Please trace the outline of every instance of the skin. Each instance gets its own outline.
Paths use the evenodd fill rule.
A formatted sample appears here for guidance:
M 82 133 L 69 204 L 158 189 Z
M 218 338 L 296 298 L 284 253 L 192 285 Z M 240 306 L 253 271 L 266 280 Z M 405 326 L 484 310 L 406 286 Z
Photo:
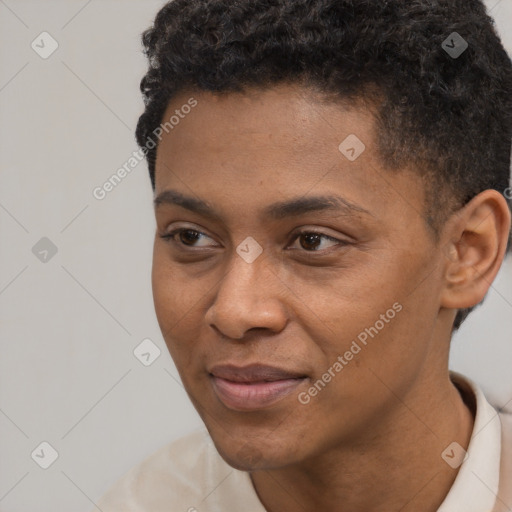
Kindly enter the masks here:
M 451 328 L 457 309 L 475 305 L 484 297 L 503 260 L 511 218 L 504 198 L 496 191 L 486 190 L 449 218 L 437 242 L 424 219 L 425 200 L 422 182 L 411 169 L 392 171 L 383 168 L 377 150 L 373 115 L 365 104 L 324 103 L 314 93 L 288 83 L 268 89 L 218 95 L 190 90 L 170 100 L 165 120 L 193 96 L 199 104 L 169 133 L 164 133 L 157 151 L 155 197 L 170 189 L 207 202 L 218 214 L 212 218 L 166 202 L 157 205 L 152 282 L 155 308 L 159 325 L 188 395 L 201 416 L 221 456 L 233 467 L 250 472 L 255 490 L 268 512 L 312 511 L 436 511 L 458 475 L 440 456 L 453 440 L 467 449 L 475 418 L 448 376 L 448 357 Z M 257 362 L 298 371 L 310 377 L 295 392 L 264 410 L 240 411 L 225 407 L 213 390 L 207 368 L 227 362 L 242 365 Z M 306 406 L 298 402 L 297 393 L 306 391 L 346 352 L 357 335 L 374 324 L 396 302 L 403 307 Z M 276 220 L 262 216 L 264 208 L 273 203 L 326 194 L 339 196 L 369 212 L 337 210 L 315 211 Z M 356 134 L 367 148 L 354 162 L 344 157 L 337 147 L 350 134 Z M 242 259 L 235 250 L 250 235 L 264 250 L 251 264 Z M 160 237 L 180 227 L 202 232 L 197 239 L 175 235 L 174 241 Z M 309 239 L 296 233 L 313 230 L 333 238 Z

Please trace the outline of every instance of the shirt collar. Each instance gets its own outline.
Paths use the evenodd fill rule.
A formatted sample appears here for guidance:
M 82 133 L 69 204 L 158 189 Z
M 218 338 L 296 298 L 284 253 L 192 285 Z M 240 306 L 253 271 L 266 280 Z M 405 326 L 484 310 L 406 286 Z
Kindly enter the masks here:
M 460 467 L 455 480 L 449 492 L 437 512 L 488 512 L 494 507 L 498 492 L 501 445 L 501 424 L 498 413 L 494 407 L 488 402 L 481 389 L 474 381 L 459 373 L 450 370 L 450 379 L 458 389 L 461 395 L 473 395 L 476 405 L 476 412 L 473 430 L 467 451 L 467 455 Z

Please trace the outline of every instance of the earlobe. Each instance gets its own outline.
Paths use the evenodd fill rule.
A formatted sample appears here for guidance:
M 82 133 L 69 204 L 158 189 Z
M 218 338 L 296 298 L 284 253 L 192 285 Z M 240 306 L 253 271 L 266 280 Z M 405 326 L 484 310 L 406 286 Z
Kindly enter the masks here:
M 442 291 L 441 302 L 441 307 L 457 309 L 468 308 L 476 305 L 482 301 L 499 270 L 504 258 L 510 230 L 511 220 L 510 211 L 504 197 L 498 192 L 494 190 L 486 190 L 476 196 L 460 210 L 454 214 L 453 218 L 447 223 L 447 228 L 444 232 L 446 261 L 445 274 L 445 285 Z

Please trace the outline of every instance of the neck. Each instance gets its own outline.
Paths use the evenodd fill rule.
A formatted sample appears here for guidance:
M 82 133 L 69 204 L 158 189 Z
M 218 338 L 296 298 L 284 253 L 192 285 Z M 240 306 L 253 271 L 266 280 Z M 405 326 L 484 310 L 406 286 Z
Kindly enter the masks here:
M 418 379 L 416 388 L 403 400 L 398 400 L 395 408 L 384 420 L 380 418 L 373 424 L 365 426 L 365 431 L 359 436 L 360 442 L 341 446 L 290 467 L 252 472 L 251 478 L 257 494 L 268 512 L 327 511 L 361 512 L 370 510 L 374 512 L 388 512 L 393 509 L 402 512 L 436 512 L 453 484 L 459 468 L 452 468 L 440 455 L 454 440 L 467 451 L 473 428 L 474 416 L 445 372 L 437 376 L 430 375 Z

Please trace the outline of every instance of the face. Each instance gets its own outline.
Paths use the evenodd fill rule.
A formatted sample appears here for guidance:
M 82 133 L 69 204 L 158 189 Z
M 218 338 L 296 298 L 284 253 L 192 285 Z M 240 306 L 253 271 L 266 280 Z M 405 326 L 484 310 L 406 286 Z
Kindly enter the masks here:
M 380 165 L 372 115 L 365 107 L 323 102 L 311 92 L 289 84 L 265 90 L 219 95 L 203 92 L 174 97 L 163 118 L 167 121 L 176 111 L 189 112 L 160 140 L 156 165 L 156 225 L 152 281 L 156 313 L 163 336 L 190 398 L 207 427 L 220 454 L 230 465 L 244 470 L 276 468 L 309 460 L 343 444 L 354 446 L 376 435 L 383 418 L 396 410 L 396 396 L 405 396 L 437 352 L 432 334 L 436 326 L 441 285 L 438 263 L 441 257 L 422 215 L 424 196 L 420 180 L 410 171 L 391 172 Z M 191 109 L 181 107 L 194 101 L 198 103 Z

